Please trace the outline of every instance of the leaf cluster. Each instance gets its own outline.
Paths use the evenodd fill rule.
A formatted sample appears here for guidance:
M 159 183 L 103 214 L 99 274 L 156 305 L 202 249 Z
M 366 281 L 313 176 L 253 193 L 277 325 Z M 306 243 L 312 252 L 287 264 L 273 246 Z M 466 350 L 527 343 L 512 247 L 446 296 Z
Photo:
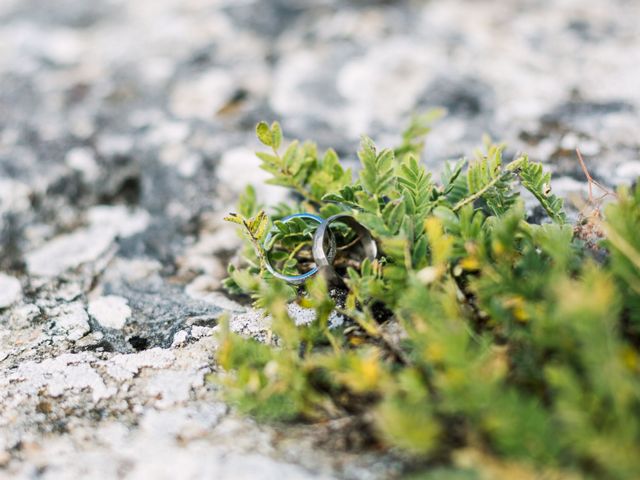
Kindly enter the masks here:
M 378 150 L 369 138 L 363 138 L 358 155 L 362 166 L 356 179 L 331 152 L 319 159 L 314 145 L 293 142 L 281 158 L 277 153 L 282 137 L 280 126 L 258 125 L 258 138 L 274 150 L 263 160 L 275 183 L 290 188 L 302 201 L 301 207 L 325 216 L 342 210 L 351 213 L 371 231 L 381 250 L 380 259 L 346 267 L 343 294 L 337 298 L 321 276 L 312 279 L 297 293 L 255 266 L 260 253 L 247 257 L 248 269 L 231 272 L 246 282 L 232 282 L 238 289 L 252 293 L 272 319 L 273 343 L 265 344 L 222 329 L 218 360 L 227 373 L 221 379 L 228 399 L 241 410 L 266 420 L 319 420 L 348 416 L 361 418 L 374 442 L 404 451 L 410 458 L 441 466 L 426 470 L 419 478 L 637 478 L 640 473 L 640 241 L 640 188 L 620 191 L 618 201 L 608 206 L 604 221 L 593 219 L 606 233 L 607 261 L 599 263 L 567 222 L 561 200 L 550 192 L 550 175 L 524 155 L 504 164 L 504 146 L 489 143 L 471 160 L 446 165 L 437 183 L 419 160 L 420 143 L 413 134 L 427 132 L 412 125 L 398 148 Z M 275 241 L 290 251 L 309 239 L 308 225 L 280 225 L 277 211 L 268 221 L 249 194 L 243 200 L 245 217 L 239 219 L 249 244 L 260 247 L 261 233 L 275 225 Z M 542 225 L 528 222 L 521 191 L 529 191 L 549 216 Z M 299 327 L 286 308 L 291 299 L 316 312 L 316 321 Z M 346 319 L 340 327 L 330 328 L 329 317 L 337 312 Z

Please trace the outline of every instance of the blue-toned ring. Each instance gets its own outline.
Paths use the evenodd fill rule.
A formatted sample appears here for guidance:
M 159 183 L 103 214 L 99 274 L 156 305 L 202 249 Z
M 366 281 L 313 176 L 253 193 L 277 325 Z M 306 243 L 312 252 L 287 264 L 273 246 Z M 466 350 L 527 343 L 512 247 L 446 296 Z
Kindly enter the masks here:
M 291 284 L 298 285 L 304 283 L 304 281 L 316 274 L 319 269 L 317 265 L 305 273 L 297 275 L 286 275 L 274 269 L 268 257 L 269 251 L 265 247 L 265 256 L 264 260 L 266 269 L 275 277 L 283 280 Z M 295 218 L 299 218 L 313 221 L 318 223 L 319 227 L 325 220 L 320 216 L 308 213 L 297 213 L 283 217 L 280 221 L 285 223 Z M 332 234 L 329 239 L 330 245 L 327 255 L 331 262 L 332 262 L 335 257 L 336 251 L 336 245 L 335 238 Z M 264 241 L 264 245 L 268 246 L 276 230 L 272 229 L 267 235 Z

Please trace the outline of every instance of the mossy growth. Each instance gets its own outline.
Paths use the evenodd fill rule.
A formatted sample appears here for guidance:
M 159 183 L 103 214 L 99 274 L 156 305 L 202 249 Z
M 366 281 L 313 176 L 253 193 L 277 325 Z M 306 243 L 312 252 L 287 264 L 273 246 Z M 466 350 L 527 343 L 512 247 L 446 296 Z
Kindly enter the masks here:
M 259 123 L 257 136 L 271 151 L 258 154 L 273 183 L 292 190 L 292 201 L 263 210 L 250 186 L 230 220 L 240 224 L 247 240 L 243 268 L 231 267 L 225 285 L 231 292 L 248 294 L 272 319 L 269 344 L 235 335 L 223 323 L 217 359 L 226 372 L 218 377 L 227 398 L 240 410 L 263 420 L 312 421 L 352 416 L 375 448 L 389 448 L 424 468 L 410 478 L 640 478 L 640 188 L 619 190 L 603 213 L 584 218 L 579 226 L 568 225 L 561 200 L 550 191 L 550 175 L 524 155 L 505 163 L 502 146 L 489 143 L 470 160 L 445 165 L 437 183 L 419 160 L 433 114 L 414 118 L 398 148 L 378 150 L 369 138 L 363 138 L 358 156 L 362 165 L 356 176 L 343 166 L 333 150 L 320 154 L 314 144 L 293 142 L 282 152 L 282 132 L 278 124 Z M 318 275 L 301 287 L 293 287 L 270 276 L 264 268 L 265 234 L 274 228 L 272 257 L 288 272 L 308 268 L 311 227 L 303 221 L 280 223 L 282 216 L 303 210 L 325 217 L 347 211 L 371 231 L 381 251 L 374 262 L 345 259 L 341 268 L 345 285 L 334 288 Z M 532 194 L 549 217 L 539 224 L 528 222 L 521 195 Z M 317 318 L 310 324 L 296 325 L 286 308 L 290 301 L 315 310 Z M 596 246 L 582 238 L 586 228 L 606 233 Z M 346 321 L 330 328 L 330 316 L 338 312 Z M 595 256 L 594 248 L 607 252 Z

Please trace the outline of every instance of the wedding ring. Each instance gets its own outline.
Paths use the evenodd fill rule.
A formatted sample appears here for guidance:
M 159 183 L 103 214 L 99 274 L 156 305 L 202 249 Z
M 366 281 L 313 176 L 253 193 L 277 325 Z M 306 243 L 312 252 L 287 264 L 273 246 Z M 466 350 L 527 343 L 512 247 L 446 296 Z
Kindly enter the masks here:
M 375 241 L 367 228 L 362 225 L 352 216 L 348 214 L 337 214 L 323 221 L 315 232 L 312 250 L 316 266 L 328 280 L 338 280 L 339 278 L 333 266 L 333 261 L 336 254 L 330 249 L 335 248 L 335 238 L 330 229 L 330 225 L 335 222 L 344 224 L 349 227 L 356 233 L 364 251 L 365 257 L 372 261 L 377 257 L 377 246 Z M 325 252 L 325 242 L 329 239 L 329 252 Z M 329 254 L 333 253 L 333 257 Z
M 276 271 L 269 258 L 269 253 L 270 249 L 269 244 L 275 233 L 275 229 L 271 229 L 264 241 L 265 249 L 265 268 L 275 277 L 285 281 L 291 284 L 298 285 L 304 283 L 305 280 L 316 274 L 319 270 L 317 259 L 315 265 L 308 271 L 298 275 L 289 275 Z M 297 213 L 282 218 L 280 221 L 286 223 L 296 218 L 300 218 L 306 220 L 310 220 L 317 223 L 322 226 L 325 220 L 319 216 L 307 213 Z M 327 254 L 323 256 L 328 262 L 332 263 L 336 254 L 336 245 L 335 238 L 332 233 L 329 238 L 329 248 Z

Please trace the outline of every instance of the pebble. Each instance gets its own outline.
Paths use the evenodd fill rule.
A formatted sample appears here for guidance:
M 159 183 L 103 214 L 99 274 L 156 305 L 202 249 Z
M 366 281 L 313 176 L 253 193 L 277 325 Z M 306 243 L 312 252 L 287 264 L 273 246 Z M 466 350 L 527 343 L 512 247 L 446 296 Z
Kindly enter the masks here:
M 131 315 L 131 310 L 126 299 L 119 296 L 109 295 L 96 298 L 89 302 L 88 311 L 91 316 L 102 326 L 106 328 L 121 329 L 125 326 L 127 320 Z
M 174 348 L 184 345 L 186 343 L 188 336 L 188 332 L 185 330 L 180 330 L 174 335 L 171 347 Z

